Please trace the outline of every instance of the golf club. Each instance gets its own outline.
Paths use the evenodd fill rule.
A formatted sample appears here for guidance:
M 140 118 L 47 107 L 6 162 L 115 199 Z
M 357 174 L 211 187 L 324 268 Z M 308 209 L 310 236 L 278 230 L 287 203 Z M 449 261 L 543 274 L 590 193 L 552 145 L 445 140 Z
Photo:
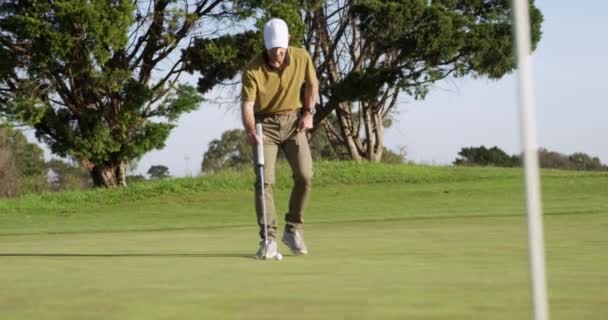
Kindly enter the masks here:
M 269 243 L 268 238 L 268 223 L 266 205 L 265 199 L 264 182 L 264 162 L 263 139 L 263 131 L 261 123 L 256 123 L 256 133 L 261 142 L 257 144 L 256 158 L 257 172 L 259 180 L 258 188 L 259 188 L 260 201 L 263 215 L 264 223 L 264 255 L 263 253 L 264 260 L 267 256 L 267 252 Z M 282 256 L 278 251 L 274 257 L 277 261 L 282 259 Z

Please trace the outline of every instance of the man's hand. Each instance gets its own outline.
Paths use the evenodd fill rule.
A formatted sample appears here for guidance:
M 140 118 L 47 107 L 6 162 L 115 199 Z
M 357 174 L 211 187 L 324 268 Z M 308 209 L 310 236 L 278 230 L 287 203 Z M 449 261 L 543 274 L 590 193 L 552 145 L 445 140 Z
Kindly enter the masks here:
M 303 116 L 300 119 L 298 127 L 298 131 L 302 131 L 304 132 L 313 128 L 313 118 L 312 114 L 308 112 L 304 112 Z
M 262 144 L 262 141 L 255 131 L 248 131 L 247 134 L 246 139 L 247 137 L 247 142 L 252 145 Z

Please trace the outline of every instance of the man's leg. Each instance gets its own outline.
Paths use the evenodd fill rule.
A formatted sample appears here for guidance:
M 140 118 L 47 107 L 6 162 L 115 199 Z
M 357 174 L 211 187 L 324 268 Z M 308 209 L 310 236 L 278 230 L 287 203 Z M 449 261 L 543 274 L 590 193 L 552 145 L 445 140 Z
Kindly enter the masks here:
M 283 238 L 283 242 L 288 246 L 293 253 L 300 254 L 304 254 L 308 253 L 303 237 L 302 224 L 303 226 L 303 213 L 307 205 L 311 190 L 311 183 L 313 174 L 312 163 L 312 159 L 306 135 L 304 132 L 297 132 L 282 145 L 291 168 L 294 183 L 289 202 L 289 210 L 285 217 L 286 224 Z
M 312 187 L 311 183 L 313 174 L 312 159 L 305 132 L 298 132 L 285 142 L 283 146 L 286 157 L 292 170 L 292 175 L 294 183 L 291 194 L 289 204 L 289 210 L 285 217 L 286 222 L 290 231 L 294 229 L 301 229 L 303 222 L 303 212 L 306 208 Z

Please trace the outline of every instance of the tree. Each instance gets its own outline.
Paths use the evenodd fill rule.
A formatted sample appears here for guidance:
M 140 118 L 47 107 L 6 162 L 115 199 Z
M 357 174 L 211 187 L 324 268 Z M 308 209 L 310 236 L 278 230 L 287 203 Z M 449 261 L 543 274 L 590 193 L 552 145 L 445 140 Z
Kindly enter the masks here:
M 593 157 L 585 153 L 578 152 L 570 155 L 562 154 L 558 152 L 548 150 L 541 147 L 538 151 L 539 167 L 556 169 L 569 170 L 608 171 L 608 166 L 602 164 L 598 157 Z M 474 147 L 462 148 L 458 155 L 462 158 L 458 158 L 452 163 L 455 165 L 478 165 L 489 166 L 512 167 L 521 166 L 522 155 L 508 155 L 502 150 L 495 146 L 489 149 L 482 146 L 479 147 Z
M 318 58 L 319 72 L 324 80 L 324 96 L 316 122 L 320 123 L 324 114 L 336 110 L 337 122 L 324 122 L 348 149 L 353 159 L 366 159 L 372 161 L 380 161 L 383 150 L 383 130 L 385 122 L 396 107 L 398 95 L 403 92 L 415 99 L 423 99 L 436 82 L 449 76 L 462 77 L 469 75 L 476 77 L 484 76 L 495 80 L 514 69 L 515 63 L 512 52 L 510 0 L 469 1 L 421 1 L 417 0 L 379 1 L 341 1 L 333 2 L 306 14 L 305 21 L 311 25 L 308 45 Z M 531 24 L 533 46 L 539 41 L 542 16 L 530 0 Z
M 544 148 L 538 150 L 539 166 L 543 168 L 565 169 L 572 170 L 608 171 L 608 166 L 602 164 L 598 157 L 593 157 L 587 154 L 579 152 L 568 155 L 553 151 L 548 150 Z
M 44 155 L 43 151 L 36 143 L 30 143 L 22 132 L 14 128 L 7 126 L 0 126 L 0 143 L 9 146 L 12 150 L 16 161 L 15 165 L 19 176 L 38 176 L 46 174 Z
M 556 152 L 548 150 L 544 148 L 540 148 L 538 151 L 538 155 L 539 165 L 542 168 L 566 169 L 570 169 L 571 166 L 569 156 Z
M 592 157 L 584 153 L 578 152 L 574 153 L 568 157 L 572 166 L 574 170 L 582 170 L 597 171 L 606 170 L 606 166 L 603 166 L 598 157 Z
M 454 165 L 476 165 L 487 166 L 510 167 L 520 166 L 520 158 L 516 156 L 510 156 L 502 150 L 495 146 L 489 149 L 484 146 L 479 147 L 472 147 L 462 148 L 458 155 L 463 158 L 454 160 Z
M 162 179 L 170 177 L 169 168 L 163 165 L 152 165 L 147 172 L 151 179 Z
M 437 0 L 433 1 L 409 0 L 378 1 L 374 0 L 302 1 L 262 1 L 258 1 L 264 13 L 256 25 L 259 30 L 260 22 L 270 16 L 280 17 L 286 20 L 292 34 L 290 42 L 305 46 L 312 55 L 320 81 L 319 111 L 315 116 L 315 127 L 323 127 L 332 137 L 330 141 L 344 146 L 353 160 L 380 161 L 384 150 L 383 130 L 397 106 L 398 97 L 402 92 L 415 99 L 423 99 L 435 83 L 450 76 L 457 77 L 471 76 L 498 79 L 515 68 L 512 46 L 510 0 Z M 198 89 L 203 90 L 234 77 L 246 61 L 241 57 L 250 57 L 263 49 L 255 40 L 262 38 L 258 30 L 198 42 L 186 52 L 187 69 L 200 71 L 203 76 Z M 540 39 L 543 16 L 530 0 L 531 25 L 533 48 Z M 208 57 L 211 52 L 225 52 L 221 59 L 204 60 L 199 57 Z M 335 113 L 335 120 L 326 117 Z
M 0 197 L 7 197 L 14 196 L 17 191 L 17 170 L 15 164 L 15 159 L 11 147 L 5 139 L 4 142 L 1 136 L 0 137 Z
M 26 136 L 20 131 L 7 125 L 0 125 L 0 166 L 0 182 L 3 184 L 1 193 L 7 196 L 11 196 L 22 193 L 43 191 L 48 188 L 43 150 L 36 144 L 28 142 Z
M 177 83 L 185 67 L 177 49 L 189 47 L 193 31 L 211 36 L 226 22 L 247 17 L 246 1 L 187 1 L 165 0 L 143 1 L 121 0 L 89 0 L 24 1 L 8 0 L 0 4 L 0 94 L 0 116 L 35 128 L 37 138 L 46 143 L 54 154 L 78 160 L 89 173 L 96 186 L 126 186 L 126 170 L 129 160 L 138 158 L 150 150 L 161 148 L 180 115 L 196 109 L 203 99 L 195 88 Z
M 201 172 L 206 174 L 213 173 L 225 168 L 242 166 L 251 163 L 253 158 L 253 149 L 246 141 L 246 136 L 244 130 L 240 129 L 232 129 L 224 132 L 220 139 L 215 139 L 210 142 L 208 146 L 208 150 L 205 152 L 201 166 Z

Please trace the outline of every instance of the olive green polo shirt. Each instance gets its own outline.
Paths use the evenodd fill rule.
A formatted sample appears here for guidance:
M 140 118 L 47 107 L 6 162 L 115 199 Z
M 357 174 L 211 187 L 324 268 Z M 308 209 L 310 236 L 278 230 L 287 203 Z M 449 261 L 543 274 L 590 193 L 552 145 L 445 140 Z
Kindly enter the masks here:
M 242 77 L 241 101 L 246 102 L 254 102 L 254 113 L 259 114 L 276 114 L 285 113 L 302 107 L 302 103 L 300 97 L 301 88 L 304 82 L 313 80 L 316 80 L 316 72 L 309 54 L 305 49 L 293 47 L 288 47 L 285 63 L 288 65 L 281 71 L 271 68 L 268 63 L 265 52 L 258 55 L 246 65 Z

